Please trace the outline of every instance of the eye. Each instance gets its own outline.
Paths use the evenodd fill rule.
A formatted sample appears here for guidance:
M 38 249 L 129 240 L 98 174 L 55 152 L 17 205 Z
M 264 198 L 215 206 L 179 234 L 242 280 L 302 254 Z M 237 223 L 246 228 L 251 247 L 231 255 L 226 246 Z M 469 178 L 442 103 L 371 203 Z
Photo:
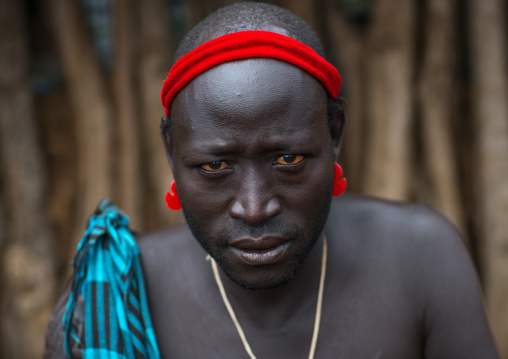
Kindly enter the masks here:
M 302 155 L 283 155 L 278 157 L 275 161 L 276 164 L 283 165 L 295 165 L 302 162 L 304 160 L 304 156 Z
M 223 161 L 216 161 L 202 165 L 201 166 L 202 169 L 209 172 L 214 172 L 222 170 L 229 168 L 229 164 L 227 162 Z

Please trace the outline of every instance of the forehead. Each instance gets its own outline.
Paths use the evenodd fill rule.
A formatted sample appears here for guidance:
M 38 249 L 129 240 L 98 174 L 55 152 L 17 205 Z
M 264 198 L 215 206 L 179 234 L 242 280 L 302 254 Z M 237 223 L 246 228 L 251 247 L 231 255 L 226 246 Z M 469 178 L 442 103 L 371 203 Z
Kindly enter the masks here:
M 193 133 L 221 129 L 234 129 L 246 131 L 261 131 L 265 129 L 285 131 L 298 130 L 312 131 L 314 127 L 326 126 L 326 105 L 327 95 L 321 83 L 305 71 L 282 61 L 271 59 L 249 59 L 224 63 L 201 74 L 191 81 L 175 98 L 172 105 L 172 116 L 175 131 L 187 130 Z

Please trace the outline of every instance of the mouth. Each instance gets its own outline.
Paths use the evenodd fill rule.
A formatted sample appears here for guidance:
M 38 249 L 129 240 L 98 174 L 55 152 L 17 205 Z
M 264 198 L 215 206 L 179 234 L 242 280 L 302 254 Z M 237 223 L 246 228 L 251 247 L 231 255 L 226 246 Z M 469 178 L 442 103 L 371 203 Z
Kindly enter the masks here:
M 242 238 L 234 241 L 230 244 L 234 254 L 243 262 L 248 265 L 255 266 L 274 264 L 282 260 L 287 252 L 291 242 L 287 239 L 279 237 L 262 237 L 260 238 Z

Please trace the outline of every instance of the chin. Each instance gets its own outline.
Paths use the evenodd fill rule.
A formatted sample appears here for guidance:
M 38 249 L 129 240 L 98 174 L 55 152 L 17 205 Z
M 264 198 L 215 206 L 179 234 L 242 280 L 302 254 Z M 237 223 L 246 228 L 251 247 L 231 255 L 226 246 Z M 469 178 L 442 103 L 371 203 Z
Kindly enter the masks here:
M 272 265 L 264 267 L 255 267 L 245 271 L 232 268 L 232 266 L 228 265 L 228 262 L 220 257 L 214 259 L 231 281 L 245 289 L 252 290 L 260 290 L 271 289 L 283 286 L 291 282 L 296 277 L 304 262 L 308 254 L 314 246 L 319 236 L 308 246 L 308 248 L 303 255 L 299 255 L 298 260 L 288 264 Z
M 320 210 L 316 211 L 314 215 L 308 214 L 304 223 L 295 224 L 281 223 L 283 218 L 277 218 L 255 226 L 236 220 L 224 225 L 220 233 L 211 233 L 205 229 L 210 227 L 209 225 L 198 223 L 182 200 L 182 208 L 185 219 L 193 235 L 208 254 L 214 258 L 218 265 L 233 282 L 243 288 L 250 290 L 259 290 L 276 288 L 291 282 L 297 275 L 309 254 L 318 240 L 324 228 L 331 204 L 331 192 L 329 199 L 323 203 Z M 262 266 L 250 266 L 233 259 L 230 253 L 231 249 L 228 245 L 232 239 L 247 235 L 255 237 L 264 233 L 279 233 L 290 239 L 294 244 L 291 255 L 281 262 Z
M 303 265 L 308 255 L 314 247 L 320 236 L 323 227 L 315 228 L 315 230 L 309 239 L 309 233 L 303 234 L 295 230 L 291 236 L 296 241 L 303 241 L 308 244 L 298 250 L 287 260 L 274 264 L 259 266 L 250 266 L 232 261 L 227 255 L 228 250 L 220 247 L 210 248 L 209 244 L 198 234 L 191 230 L 198 241 L 203 248 L 217 263 L 230 280 L 244 289 L 253 290 L 260 290 L 276 288 L 289 283 L 295 278 Z M 216 241 L 221 243 L 221 240 Z

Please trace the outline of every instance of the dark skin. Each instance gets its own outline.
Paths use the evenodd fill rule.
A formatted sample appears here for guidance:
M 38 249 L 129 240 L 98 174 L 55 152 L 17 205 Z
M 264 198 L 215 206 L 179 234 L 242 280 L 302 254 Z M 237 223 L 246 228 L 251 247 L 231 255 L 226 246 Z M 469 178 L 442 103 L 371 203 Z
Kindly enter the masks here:
M 342 124 L 337 118 L 330 130 L 326 124 L 325 106 L 326 96 L 320 84 L 300 69 L 275 60 L 245 60 L 219 66 L 198 77 L 185 88 L 173 102 L 174 137 L 166 136 L 165 141 L 182 203 L 198 226 L 210 234 L 233 227 L 237 221 L 253 225 L 278 219 L 286 224 L 311 226 L 312 218 L 324 204 L 328 186 L 333 175 L 332 163 L 339 153 Z M 456 231 L 437 214 L 421 206 L 396 204 L 353 196 L 344 196 L 333 201 L 324 233 L 328 236 L 329 256 L 323 304 L 323 315 L 315 358 L 497 358 L 486 322 L 478 281 L 466 249 Z M 204 252 L 186 226 L 144 236 L 140 243 L 154 324 L 162 357 L 188 357 L 247 358 L 238 334 L 224 306 Z M 323 242 L 320 237 L 293 281 L 276 288 L 251 290 L 238 286 L 234 281 L 259 286 L 266 282 L 278 283 L 292 259 L 290 254 L 275 265 L 249 266 L 238 260 L 228 247 L 211 253 L 231 264 L 234 282 L 221 271 L 226 291 L 253 351 L 258 358 L 307 358 L 314 321 Z M 299 168 L 279 166 L 283 155 L 304 155 L 306 163 Z
M 261 289 L 287 282 L 298 266 L 303 253 L 307 252 L 319 237 L 326 219 L 333 176 L 334 149 L 326 122 L 326 97 L 322 86 L 308 74 L 279 61 L 258 59 L 224 64 L 196 79 L 173 101 L 173 144 L 169 135 L 167 143 L 179 195 L 183 204 L 187 219 L 196 224 L 194 234 L 233 279 L 245 286 Z M 261 250 L 267 250 L 280 244 L 282 248 L 274 253 L 278 260 L 258 263 Z M 334 124 L 336 136 L 340 135 L 340 124 Z M 267 87 L 270 78 L 274 82 Z M 270 106 L 259 106 L 268 102 Z M 325 147 L 322 138 L 327 139 Z
M 219 294 L 203 244 L 224 268 L 219 270 L 227 294 L 256 358 L 307 358 L 313 329 L 322 255 L 323 233 L 328 237 L 328 258 L 321 325 L 315 358 L 377 359 L 438 358 L 484 359 L 498 358 L 485 317 L 477 276 L 461 238 L 449 223 L 431 210 L 418 205 L 398 204 L 351 195 L 334 199 L 328 212 L 334 162 L 339 155 L 343 124 L 337 116 L 328 127 L 326 120 L 326 93 L 319 82 L 302 70 L 281 61 L 265 59 L 250 59 L 220 65 L 198 76 L 176 96 L 172 106 L 173 135 L 163 136 L 180 198 L 200 242 L 186 225 L 141 236 L 139 241 L 151 314 L 162 358 L 249 358 Z M 246 238 L 256 243 L 257 248 L 248 248 L 236 238 Z M 308 255 L 298 271 L 300 257 L 309 249 Z M 323 229 L 319 226 L 323 213 L 327 221 Z

